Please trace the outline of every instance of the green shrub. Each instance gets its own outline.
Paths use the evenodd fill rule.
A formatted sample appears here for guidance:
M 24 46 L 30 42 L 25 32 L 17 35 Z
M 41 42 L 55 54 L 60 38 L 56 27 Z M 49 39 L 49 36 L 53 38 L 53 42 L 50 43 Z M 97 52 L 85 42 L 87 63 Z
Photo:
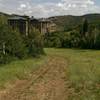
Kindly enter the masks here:
M 8 61 L 9 63 L 10 59 L 15 58 L 23 58 L 25 55 L 25 47 L 23 41 L 23 39 L 22 39 L 20 34 L 17 32 L 12 31 L 7 25 L 0 25 L 0 63 L 6 63 Z
M 100 34 L 96 37 L 95 44 L 95 49 L 100 49 Z
M 30 30 L 28 37 L 25 38 L 26 46 L 28 51 L 28 55 L 33 56 L 33 57 L 36 56 L 43 54 L 44 54 L 43 45 L 43 37 L 41 33 L 37 30 L 33 28 L 34 29 Z

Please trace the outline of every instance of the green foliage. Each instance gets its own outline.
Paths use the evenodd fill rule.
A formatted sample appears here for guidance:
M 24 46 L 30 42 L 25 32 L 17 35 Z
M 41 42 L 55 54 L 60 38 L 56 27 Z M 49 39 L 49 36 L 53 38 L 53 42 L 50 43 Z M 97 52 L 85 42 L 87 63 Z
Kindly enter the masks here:
M 0 16 L 0 24 L 6 24 L 7 22 L 7 16 L 6 16 L 2 14 Z
M 4 24 L 3 26 L 1 23 L 0 28 L 0 63 L 6 63 L 14 59 L 20 59 L 30 56 L 37 56 L 44 53 L 43 48 L 43 37 L 41 33 L 35 29 L 32 29 L 29 34 L 28 36 L 24 36 L 24 37 L 19 33 L 16 31 L 12 31 L 8 26 Z
M 71 48 L 77 48 L 92 49 L 100 49 L 100 31 L 99 27 L 96 26 L 98 25 L 93 25 L 89 24 L 87 19 L 84 19 L 83 23 L 77 27 L 75 28 L 70 31 L 64 32 L 65 31 L 60 32 L 56 32 L 47 34 L 45 38 L 45 46 L 48 47 L 61 47 L 66 48 L 64 47 Z
M 100 30 L 99 32 L 95 39 L 94 44 L 95 42 L 95 47 L 93 48 L 98 49 L 100 49 Z
M 81 41 L 80 39 L 81 44 L 80 42 L 80 47 L 86 49 L 100 49 L 100 30 L 97 28 L 95 27 L 93 28 L 89 31 L 85 33 L 85 36 L 82 36 Z
M 71 38 L 70 37 L 70 32 L 65 32 L 63 33 L 64 37 L 62 43 L 62 47 L 71 47 L 71 43 L 70 42 Z
M 31 56 L 37 56 L 41 54 L 44 54 L 43 47 L 43 36 L 42 35 L 37 29 L 33 28 L 34 29 L 31 29 L 27 37 L 25 37 L 26 45 L 26 46 L 28 50 L 28 54 Z
M 19 58 L 23 58 L 24 57 L 26 52 L 25 51 L 25 44 L 23 43 L 23 39 L 22 39 L 20 34 L 17 32 L 10 32 L 10 35 L 7 41 L 6 46 L 6 52 L 10 54 Z
M 9 55 L 5 54 L 5 56 L 1 51 L 0 54 L 0 64 L 5 64 L 11 61 L 12 59 Z
M 76 31 L 72 31 L 70 32 L 60 32 L 48 33 L 50 34 L 46 36 L 45 41 L 45 46 L 50 47 L 78 47 L 79 43 L 80 39 L 79 41 L 80 36 L 78 32 Z
M 73 40 L 74 38 L 74 42 L 72 44 L 74 43 L 75 44 L 71 46 L 76 48 L 80 46 L 80 40 L 81 36 L 80 36 L 79 32 L 75 32 L 74 36 Z
M 63 36 L 62 32 L 54 32 L 52 33 L 46 33 L 44 43 L 46 47 L 62 47 L 62 42 L 64 37 Z
M 67 33 L 69 35 L 66 36 L 65 43 L 66 45 L 67 43 L 68 47 L 78 47 L 79 45 L 80 38 L 80 34 L 76 31 L 75 30 Z
M 11 60 L 8 60 L 15 57 L 18 58 L 23 58 L 25 54 L 25 47 L 22 39 L 19 33 L 17 32 L 12 31 L 7 25 L 0 25 L 0 63 L 4 63 L 5 61 L 5 63 Z M 4 44 L 4 49 L 3 47 Z
M 57 24 L 59 32 L 60 31 L 66 31 L 64 32 L 68 31 L 71 31 L 77 27 L 78 26 L 82 24 L 83 23 L 83 19 L 87 19 L 89 24 L 94 25 L 92 26 L 96 25 L 97 27 L 100 26 L 100 14 L 86 14 L 88 15 L 80 16 L 73 16 L 69 15 L 61 16 L 52 17 L 50 18 L 53 22 Z
M 88 31 L 88 21 L 85 19 L 84 19 L 82 27 L 82 34 L 81 32 L 82 36 L 85 36 Z

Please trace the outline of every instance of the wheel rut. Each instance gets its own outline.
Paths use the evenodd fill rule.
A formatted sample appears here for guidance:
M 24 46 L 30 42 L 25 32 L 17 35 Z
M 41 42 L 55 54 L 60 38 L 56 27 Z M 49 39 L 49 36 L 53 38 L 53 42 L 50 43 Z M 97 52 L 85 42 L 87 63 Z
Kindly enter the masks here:
M 69 93 L 68 90 L 67 91 L 69 84 L 68 86 L 67 75 L 67 62 L 64 58 L 60 57 L 59 57 L 51 56 L 53 57 L 49 57 L 49 58 L 45 63 L 44 65 L 40 67 L 41 68 L 36 71 L 32 73 L 31 77 L 27 80 L 20 82 L 12 88 L 7 91 L 2 95 L 0 96 L 0 100 L 68 100 Z

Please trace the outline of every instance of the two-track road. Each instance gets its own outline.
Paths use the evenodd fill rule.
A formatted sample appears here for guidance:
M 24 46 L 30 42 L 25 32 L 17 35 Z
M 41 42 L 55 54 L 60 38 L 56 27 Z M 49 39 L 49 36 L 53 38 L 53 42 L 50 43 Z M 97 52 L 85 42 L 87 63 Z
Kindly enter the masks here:
M 36 71 L 32 73 L 31 77 L 27 80 L 21 81 L 17 83 L 14 87 L 10 89 L 6 92 L 0 96 L 0 100 L 68 100 L 69 93 L 67 89 L 68 89 L 67 72 L 67 62 L 64 58 L 60 57 L 51 56 L 53 57 L 49 57 L 48 61 Z

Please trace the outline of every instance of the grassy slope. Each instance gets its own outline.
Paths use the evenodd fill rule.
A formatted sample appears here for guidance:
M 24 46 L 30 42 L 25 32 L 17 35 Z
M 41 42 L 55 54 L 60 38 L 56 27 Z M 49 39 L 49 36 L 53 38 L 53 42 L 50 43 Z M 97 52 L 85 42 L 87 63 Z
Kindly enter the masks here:
M 38 68 L 39 68 L 40 65 L 43 64 L 46 59 L 46 57 L 40 57 L 42 58 L 38 58 L 32 59 L 32 58 L 25 60 L 20 61 L 16 61 L 6 65 L 0 66 L 0 88 L 4 88 L 8 87 L 7 84 L 10 84 L 8 83 L 14 81 L 18 79 L 24 80 L 22 79 L 27 79 L 27 78 L 30 73 Z
M 74 88 L 74 92 L 71 96 L 71 100 L 99 100 L 100 98 L 100 51 L 87 50 L 83 50 L 67 49 L 46 49 L 46 52 L 50 55 L 58 55 L 66 58 L 67 59 L 69 64 L 68 69 L 69 79 L 71 83 L 71 87 L 73 88 L 72 91 Z

